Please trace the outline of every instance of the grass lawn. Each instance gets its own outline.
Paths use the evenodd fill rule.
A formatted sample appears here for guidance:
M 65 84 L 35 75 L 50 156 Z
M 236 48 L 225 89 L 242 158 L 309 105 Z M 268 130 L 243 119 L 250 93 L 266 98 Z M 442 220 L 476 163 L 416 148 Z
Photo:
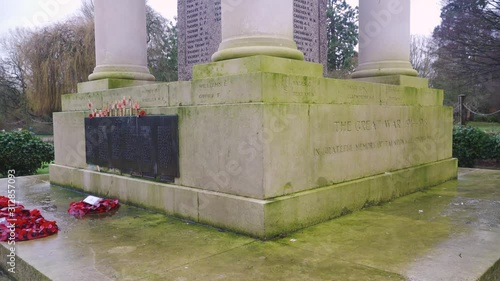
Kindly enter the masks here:
M 500 123 L 496 123 L 492 122 L 491 123 L 487 122 L 468 122 L 467 125 L 469 126 L 478 128 L 488 133 L 500 133 Z
M 49 164 L 51 163 L 44 163 L 42 167 L 37 170 L 35 174 L 38 175 L 45 174 L 49 174 Z

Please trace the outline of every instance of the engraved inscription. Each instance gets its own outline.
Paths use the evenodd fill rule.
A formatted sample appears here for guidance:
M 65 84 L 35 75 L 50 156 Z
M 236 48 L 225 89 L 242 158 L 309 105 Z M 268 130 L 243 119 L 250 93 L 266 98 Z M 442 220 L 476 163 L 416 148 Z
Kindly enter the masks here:
M 399 119 L 387 120 L 359 120 L 353 121 L 349 120 L 345 121 L 331 121 L 331 128 L 335 133 L 344 134 L 349 134 L 366 131 L 390 131 L 395 130 L 410 129 L 418 127 L 423 128 L 427 127 L 430 124 L 428 120 L 422 118 L 420 119 L 409 119 L 403 120 Z M 315 148 L 314 150 L 315 154 L 319 156 L 336 154 L 359 151 L 363 151 L 386 148 L 387 147 L 394 147 L 424 142 L 432 138 L 432 136 L 425 135 L 411 138 L 393 138 L 388 137 L 384 139 L 365 142 L 349 143 L 339 143 L 331 146 Z
M 352 84 L 347 86 L 348 93 L 356 93 L 354 94 L 349 94 L 348 97 L 349 99 L 357 101 L 372 101 L 376 100 L 376 95 L 373 93 L 367 90 L 364 86 L 357 84 Z
M 141 126 L 139 130 L 140 130 L 139 137 L 139 144 L 140 142 L 139 149 L 140 153 L 139 157 L 140 159 L 141 165 L 153 165 L 155 156 L 154 153 L 153 141 L 152 137 L 153 133 L 151 127 L 149 126 Z
M 115 117 L 85 118 L 86 155 L 87 163 L 101 166 L 105 168 L 113 168 L 137 176 L 154 179 L 171 180 L 179 176 L 178 137 L 178 116 L 147 116 L 142 118 L 132 117 Z
M 284 77 L 282 81 L 282 87 L 285 93 L 290 96 L 303 97 L 314 97 L 316 89 L 312 87 L 314 87 L 315 86 L 311 80 L 306 78 L 301 79 L 297 79 L 292 77 Z
M 209 81 L 197 82 L 196 87 L 201 90 L 201 93 L 197 95 L 197 99 L 198 98 L 203 102 L 207 100 L 213 100 L 213 99 L 221 97 L 222 94 L 227 92 L 228 87 L 229 83 L 230 83 L 228 79 L 218 79 L 214 81 L 213 80 Z
M 108 156 L 109 155 L 108 142 L 107 127 L 105 126 L 99 126 L 98 129 L 98 145 L 97 143 L 98 151 L 98 156 L 96 160 L 98 161 L 95 161 L 101 165 L 105 164 L 109 161 Z
M 159 165 L 163 167 L 164 166 L 168 166 L 172 161 L 172 151 L 170 147 L 173 143 L 172 138 L 173 138 L 168 127 L 164 127 L 160 126 L 159 128 L 158 126 L 158 142 L 164 144 L 164 145 L 159 146 Z
M 186 0 L 186 7 L 186 61 L 188 65 L 193 65 L 208 61 L 207 58 L 212 54 L 209 54 L 210 37 L 209 30 L 207 25 L 209 20 L 208 16 L 209 14 L 209 2 L 201 0 Z
M 319 36 L 318 31 L 320 30 L 319 25 L 319 20 L 318 16 L 319 6 L 318 1 L 314 0 L 294 0 L 294 9 L 293 13 L 294 17 L 294 38 L 297 44 L 297 46 L 305 55 L 305 60 L 308 61 L 319 62 Z
M 111 159 L 113 163 L 114 161 L 115 160 L 119 160 L 121 156 L 120 151 L 120 139 L 121 130 L 118 129 L 120 128 L 115 125 L 111 127 L 110 139 L 111 147 Z

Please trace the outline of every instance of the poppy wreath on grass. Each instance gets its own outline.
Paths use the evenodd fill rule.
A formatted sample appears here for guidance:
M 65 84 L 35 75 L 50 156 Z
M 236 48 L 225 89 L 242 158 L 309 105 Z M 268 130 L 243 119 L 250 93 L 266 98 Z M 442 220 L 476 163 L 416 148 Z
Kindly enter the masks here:
M 35 209 L 31 210 L 25 208 L 23 205 L 10 201 L 10 199 L 4 196 L 0 196 L 0 241 L 21 241 L 32 240 L 46 237 L 57 233 L 59 229 L 55 221 L 48 221 L 44 219 L 39 210 Z
M 107 213 L 118 208 L 120 205 L 118 199 L 101 199 L 96 205 L 92 205 L 87 203 L 83 201 L 75 202 L 70 203 L 70 206 L 68 210 L 68 213 L 78 218 L 90 214 L 96 214 Z

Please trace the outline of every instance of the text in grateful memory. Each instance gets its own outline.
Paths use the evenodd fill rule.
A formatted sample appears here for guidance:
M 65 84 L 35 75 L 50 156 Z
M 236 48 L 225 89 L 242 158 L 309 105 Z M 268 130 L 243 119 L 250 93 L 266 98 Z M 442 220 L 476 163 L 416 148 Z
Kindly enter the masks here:
M 365 142 L 354 144 L 347 144 L 337 145 L 315 149 L 315 154 L 320 156 L 324 155 L 337 154 L 348 152 L 355 152 L 364 151 L 389 147 L 389 148 L 394 147 L 416 143 L 424 142 L 425 141 L 431 139 L 431 137 L 418 137 L 413 139 L 403 139 L 385 140 Z

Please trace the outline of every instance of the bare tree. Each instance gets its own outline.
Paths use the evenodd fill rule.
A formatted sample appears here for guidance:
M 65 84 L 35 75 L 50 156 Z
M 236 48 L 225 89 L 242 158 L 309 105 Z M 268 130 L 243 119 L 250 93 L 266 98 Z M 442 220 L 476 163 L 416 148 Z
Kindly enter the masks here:
M 92 0 L 82 0 L 82 6 L 79 15 L 63 22 L 48 26 L 31 32 L 19 29 L 12 32 L 2 46 L 8 55 L 0 61 L 0 108 L 22 104 L 27 117 L 40 119 L 51 120 L 52 112 L 61 110 L 61 95 L 76 92 L 77 83 L 87 81 L 95 66 L 94 6 Z M 177 33 L 175 24 L 167 20 L 148 6 L 147 11 L 148 53 L 148 64 L 152 73 L 160 81 L 172 81 L 177 79 Z M 2 97 L 5 98 L 2 106 Z
M 434 73 L 432 65 L 436 58 L 435 53 L 434 46 L 432 38 L 420 35 L 411 35 L 410 61 L 414 69 L 418 71 L 420 77 L 432 79 L 434 77 Z
M 94 4 L 93 0 L 82 0 L 81 3 L 81 5 L 80 12 L 83 17 L 89 20 L 93 21 L 94 17 Z
M 28 34 L 27 30 L 18 28 L 9 32 L 9 36 L 3 39 L 0 43 L 0 45 L 4 51 L 3 55 L 0 59 L 0 115 L 4 115 L 0 119 L 0 123 L 12 123 L 19 124 L 24 123 L 27 110 L 26 97 L 26 90 L 25 67 L 21 52 L 20 51 L 20 47 Z

